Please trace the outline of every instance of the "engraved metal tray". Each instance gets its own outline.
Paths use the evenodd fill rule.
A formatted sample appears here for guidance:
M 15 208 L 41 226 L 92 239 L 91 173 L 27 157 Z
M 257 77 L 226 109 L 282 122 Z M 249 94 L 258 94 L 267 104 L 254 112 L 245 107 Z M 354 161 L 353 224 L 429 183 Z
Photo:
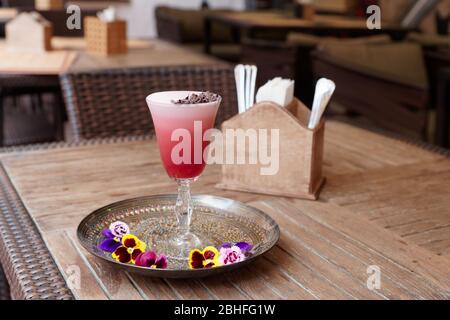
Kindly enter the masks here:
M 251 262 L 271 249 L 278 241 L 280 234 L 280 229 L 274 220 L 263 212 L 257 209 L 240 202 L 229 199 L 206 195 L 199 195 L 193 196 L 194 210 L 191 229 L 194 233 L 199 232 L 206 234 L 211 241 L 210 245 L 217 247 L 224 243 L 248 242 L 253 245 L 252 254 L 245 261 L 229 265 L 206 269 L 190 270 L 186 260 L 168 259 L 168 269 L 153 269 L 117 262 L 110 255 L 97 247 L 102 240 L 101 232 L 113 222 L 120 220 L 130 225 L 131 232 L 147 244 L 147 248 L 154 248 L 159 253 L 164 253 L 170 257 L 170 252 L 165 252 L 164 243 L 172 236 L 176 226 L 176 219 L 173 212 L 176 199 L 176 195 L 157 195 L 121 201 L 96 210 L 84 219 L 80 224 L 77 231 L 78 238 L 83 247 L 92 254 L 130 272 L 136 272 L 150 277 L 171 278 L 188 278 L 203 277 L 238 268 Z

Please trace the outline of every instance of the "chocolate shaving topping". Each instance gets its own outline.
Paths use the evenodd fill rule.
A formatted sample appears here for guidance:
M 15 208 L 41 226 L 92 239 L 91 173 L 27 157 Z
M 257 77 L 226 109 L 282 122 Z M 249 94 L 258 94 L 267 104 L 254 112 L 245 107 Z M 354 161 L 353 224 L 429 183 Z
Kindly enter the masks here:
M 209 92 L 203 92 L 199 94 L 193 93 L 192 93 L 185 98 L 183 99 L 176 100 L 172 100 L 172 103 L 177 104 L 198 104 L 215 102 L 219 100 L 220 96 L 216 94 Z

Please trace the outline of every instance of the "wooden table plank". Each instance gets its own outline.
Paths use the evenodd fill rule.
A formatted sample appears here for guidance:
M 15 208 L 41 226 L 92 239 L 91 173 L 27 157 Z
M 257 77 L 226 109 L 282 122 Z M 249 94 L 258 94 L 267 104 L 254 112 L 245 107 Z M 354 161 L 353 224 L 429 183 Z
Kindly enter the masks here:
M 443 257 L 440 257 L 424 249 L 405 241 L 397 235 L 370 223 L 366 220 L 341 207 L 329 203 L 319 202 L 311 202 L 290 199 L 285 207 L 293 205 L 306 215 L 331 229 L 339 232 L 370 248 L 372 252 L 376 253 L 394 262 L 403 269 L 412 273 L 408 279 L 413 279 L 416 274 L 422 279 L 423 283 L 431 286 L 437 294 L 442 294 L 448 298 L 450 291 L 450 275 L 449 260 Z
M 205 288 L 201 282 L 197 280 L 187 279 L 189 280 L 179 279 L 165 279 L 170 286 L 176 293 L 180 298 L 188 300 L 211 300 L 218 299 L 214 295 L 207 290 Z
M 288 208 L 264 202 L 262 208 L 283 225 L 285 237 L 281 241 L 280 246 L 285 247 L 292 255 L 297 256 L 305 263 L 318 272 L 322 270 L 324 276 L 337 286 L 349 291 L 354 295 L 360 297 L 373 293 L 381 298 L 407 299 L 423 297 L 424 292 L 434 292 L 422 281 L 413 281 L 413 285 L 407 285 L 415 275 L 404 270 L 382 255 L 374 253 L 370 247 L 363 246 L 343 236 L 329 228 L 310 219 L 294 208 Z M 372 265 L 378 265 L 384 271 L 382 290 L 375 292 L 369 291 L 366 284 L 367 278 L 367 268 Z M 325 267 L 318 264 L 316 259 L 312 259 L 315 254 L 325 263 Z M 344 275 L 348 276 L 344 283 L 339 279 Z M 361 289 L 365 294 L 358 293 Z
M 251 267 L 253 272 L 256 272 L 272 289 L 274 291 L 285 300 L 314 300 L 318 298 L 304 287 L 292 281 L 292 277 L 288 276 L 284 270 L 280 269 L 278 264 L 275 264 L 271 261 L 266 258 L 258 260 L 255 265 Z
M 449 159 L 414 146 L 340 123 L 328 122 L 326 132 L 325 162 L 324 169 L 328 180 L 319 202 L 313 202 L 220 190 L 214 187 L 220 176 L 220 166 L 209 166 L 199 181 L 194 184 L 194 192 L 224 196 L 250 203 L 271 215 L 280 224 L 282 235 L 279 245 L 265 257 L 239 272 L 216 278 L 184 281 L 174 280 L 147 279 L 137 275 L 122 273 L 87 254 L 77 243 L 74 234 L 75 229 L 81 219 L 96 208 L 119 200 L 151 194 L 175 193 L 175 185 L 164 173 L 155 142 L 150 140 L 1 155 L 2 163 L 24 204 L 40 230 L 48 246 L 64 275 L 67 267 L 74 264 L 80 266 L 82 275 L 88 280 L 86 286 L 73 292 L 79 299 L 132 297 L 138 299 L 404 299 L 450 298 L 450 263 L 448 258 L 440 255 L 448 254 L 450 244 L 447 238 L 450 224 L 448 190 Z M 381 290 L 372 291 L 367 288 L 367 266 L 378 265 L 383 273 Z M 116 281 L 108 281 L 109 274 L 116 274 Z
M 147 278 L 140 275 L 134 274 L 128 274 L 130 279 L 139 293 L 147 300 L 173 300 L 183 298 L 178 295 L 164 279 Z
M 52 248 L 52 254 L 61 272 L 68 283 L 71 283 L 70 277 L 76 274 L 72 273 L 79 268 L 80 274 L 80 286 L 75 285 L 70 288 L 77 299 L 86 300 L 102 300 L 109 299 L 109 297 L 85 262 L 76 249 L 65 231 L 57 231 L 46 234 L 45 241 L 49 248 Z
M 282 298 L 278 291 L 275 290 L 256 273 L 252 271 L 253 267 L 249 267 L 242 270 L 225 275 L 229 281 L 237 286 L 240 290 L 244 292 L 252 299 L 260 300 L 263 299 L 273 300 Z
M 224 63 L 219 60 L 164 41 L 155 39 L 151 40 L 136 40 L 132 39 L 128 41 L 129 50 L 126 54 L 103 56 L 87 52 L 84 39 L 80 38 L 74 38 L 54 37 L 52 40 L 53 50 L 41 53 L 20 51 L 9 49 L 4 40 L 0 40 L 0 72 L 7 73 L 57 75 L 67 72 L 77 72 L 119 68 L 146 67 L 172 65 L 199 65 Z
M 143 298 L 136 290 L 132 283 L 124 272 L 116 268 L 111 264 L 96 258 L 88 253 L 79 243 L 74 230 L 67 230 L 66 235 L 79 254 L 87 266 L 95 273 L 97 281 L 101 283 L 102 286 L 108 294 L 108 299 L 119 300 L 142 300 Z M 83 278 L 81 281 L 85 281 Z
M 423 246 L 433 242 L 433 252 L 439 255 L 448 255 L 447 247 L 437 245 L 441 241 L 448 241 L 450 237 L 449 227 L 450 223 L 450 198 L 447 194 L 450 194 L 450 160 L 439 158 L 434 160 L 402 166 L 400 170 L 394 167 L 380 169 L 358 174 L 345 176 L 330 180 L 322 195 L 322 199 L 325 199 L 358 213 L 397 233 L 410 242 Z

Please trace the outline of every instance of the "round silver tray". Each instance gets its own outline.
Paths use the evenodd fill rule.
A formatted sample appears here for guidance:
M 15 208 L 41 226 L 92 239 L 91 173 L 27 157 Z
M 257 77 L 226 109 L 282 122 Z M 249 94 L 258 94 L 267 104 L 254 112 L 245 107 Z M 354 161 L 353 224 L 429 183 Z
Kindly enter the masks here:
M 224 243 L 247 242 L 253 244 L 252 255 L 242 262 L 229 265 L 206 269 L 189 269 L 187 261 L 169 260 L 167 269 L 155 269 L 139 267 L 131 264 L 124 264 L 116 261 L 112 258 L 110 253 L 103 252 L 98 246 L 103 239 L 101 232 L 109 227 L 111 223 L 120 220 L 130 225 L 131 232 L 147 244 L 147 248 L 154 248 L 160 254 L 171 254 L 165 251 L 164 244 L 171 237 L 176 225 L 176 220 L 173 210 L 177 195 L 156 195 L 121 201 L 109 205 L 95 211 L 86 217 L 80 224 L 77 231 L 78 238 L 83 247 L 96 256 L 128 271 L 152 277 L 169 278 L 188 278 L 203 277 L 238 268 L 251 262 L 271 249 L 278 241 L 280 234 L 280 230 L 276 222 L 262 211 L 240 202 L 229 199 L 205 195 L 199 195 L 193 196 L 194 210 L 191 229 L 194 233 L 199 232 L 206 233 L 211 242 L 210 245 L 217 247 Z

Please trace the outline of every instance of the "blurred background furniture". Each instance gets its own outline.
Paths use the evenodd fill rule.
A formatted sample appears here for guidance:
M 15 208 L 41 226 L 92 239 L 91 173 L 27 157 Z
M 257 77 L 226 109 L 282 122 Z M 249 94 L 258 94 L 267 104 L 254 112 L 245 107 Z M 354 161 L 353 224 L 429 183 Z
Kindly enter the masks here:
M 54 37 L 53 44 L 55 50 L 45 53 L 27 53 L 0 51 L 0 88 L 6 110 L 5 117 L 7 144 L 22 144 L 52 140 L 60 140 L 62 123 L 65 119 L 65 106 L 60 97 L 60 84 L 58 76 L 66 72 L 90 72 L 96 70 L 124 69 L 151 66 L 169 66 L 196 65 L 221 65 L 225 68 L 230 68 L 227 64 L 216 59 L 160 40 L 144 41 L 130 40 L 128 54 L 104 57 L 86 53 L 84 40 L 77 38 L 68 38 Z M 55 98 L 51 100 L 43 100 L 38 97 L 51 92 Z M 195 89 L 200 89 L 203 82 L 199 82 Z M 22 110 L 32 110 L 37 112 L 26 113 Z M 145 90 L 145 84 L 142 82 L 140 89 Z M 21 100 L 16 100 L 21 96 L 26 96 Z M 71 136 L 70 129 L 66 135 Z M 5 44 L 0 42 L 0 48 Z M 118 87 L 124 84 L 116 83 Z M 190 86 L 195 88 L 195 82 Z M 56 136 L 51 134 L 56 132 Z M 45 104 L 45 108 L 41 107 Z
M 19 10 L 20 12 L 29 11 L 36 11 L 41 15 L 47 20 L 52 23 L 53 27 L 53 35 L 63 37 L 80 37 L 84 36 L 84 18 L 87 16 L 96 16 L 98 9 L 85 9 L 81 11 L 81 29 L 71 29 L 67 28 L 67 21 L 68 15 L 65 9 L 38 10 L 31 8 L 26 8 L 28 9 Z
M 440 70 L 438 77 L 437 92 L 437 112 L 436 116 L 437 120 L 436 137 L 436 143 L 441 146 L 446 148 L 450 148 L 450 85 L 450 68 Z
M 4 74 L 0 74 L 0 146 L 7 145 L 13 145 L 28 144 L 64 140 L 63 128 L 64 106 L 57 77 L 51 76 L 21 75 L 12 74 L 8 75 Z M 28 102 L 21 102 L 20 99 L 24 99 Z
M 389 35 L 378 35 L 366 37 L 344 38 L 346 39 L 331 37 L 321 37 L 309 34 L 296 32 L 288 33 L 287 41 L 277 41 L 254 39 L 244 39 L 242 45 L 241 62 L 255 64 L 259 66 L 258 75 L 258 85 L 261 85 L 270 79 L 279 76 L 295 79 L 296 83 L 295 90 L 295 95 L 303 101 L 307 106 L 311 107 L 315 88 L 315 80 L 313 72 L 311 54 L 322 42 L 335 42 L 344 41 L 348 45 L 363 43 L 385 43 L 391 41 Z
M 332 78 L 336 83 L 337 87 L 334 100 L 349 110 L 363 115 L 372 120 L 379 126 L 424 139 L 427 138 L 428 113 L 429 109 L 428 100 L 428 83 L 425 63 L 421 47 L 417 44 L 403 43 L 373 44 L 364 44 L 348 46 L 341 42 L 323 44 L 314 55 L 314 72 L 316 78 L 323 77 Z
M 35 4 L 35 0 L 1 0 L 1 2 L 0 2 L 2 7 L 25 8 L 33 8 Z
M 448 13 L 444 16 L 439 13 L 436 13 L 436 17 L 437 33 L 443 35 L 447 35 L 449 34 L 450 26 L 450 13 Z
M 434 138 L 431 140 L 437 144 L 444 147 L 449 147 L 448 142 L 448 128 L 450 119 L 447 110 L 449 107 L 441 102 L 446 100 L 441 89 L 445 87 L 445 82 L 442 77 L 445 79 L 445 73 L 441 74 L 442 70 L 450 68 L 450 45 L 438 46 L 433 45 L 425 47 L 425 56 L 427 68 L 429 85 L 429 105 L 435 112 L 435 121 L 431 123 L 435 126 Z
M 159 91 L 184 90 L 207 90 L 218 93 L 224 98 L 219 110 L 216 122 L 218 125 L 237 113 L 236 92 L 234 81 L 234 72 L 231 66 L 220 64 L 216 65 L 190 66 L 186 65 L 174 66 L 158 66 L 142 68 L 136 68 L 94 71 L 90 72 L 71 72 L 61 76 L 61 82 L 74 141 L 93 138 L 130 135 L 153 134 L 154 129 L 148 108 L 145 99 L 149 94 Z
M 295 92 L 295 96 L 299 98 L 308 105 L 311 99 L 310 89 L 307 93 L 306 88 L 310 88 L 313 84 L 306 82 L 309 80 L 303 81 L 304 76 L 308 74 L 312 76 L 312 67 L 306 63 L 310 60 L 304 59 L 302 50 L 297 47 L 283 41 L 276 41 L 257 39 L 249 39 L 247 38 L 242 41 L 242 48 L 240 62 L 246 64 L 253 64 L 258 66 L 257 83 L 257 87 L 261 86 L 269 80 L 275 77 L 282 77 L 296 80 Z
M 8 21 L 12 19 L 16 16 L 18 12 L 16 9 L 12 8 L 4 8 L 0 7 L 0 38 L 4 38 L 5 36 L 5 26 Z
M 212 12 L 227 12 L 224 10 L 216 10 L 206 9 L 196 10 L 180 9 L 163 6 L 160 6 L 155 9 L 155 14 L 158 36 L 159 38 L 179 44 L 181 44 L 199 52 L 203 52 L 203 45 L 205 40 L 204 23 L 205 17 Z M 236 45 L 233 40 L 234 35 L 231 28 L 218 24 L 212 25 L 212 40 L 213 44 L 211 50 L 211 54 L 219 58 L 229 61 L 235 62 L 239 61 L 240 51 L 239 45 Z
M 320 36 L 335 36 L 339 37 L 344 36 L 352 37 L 372 35 L 383 33 L 388 34 L 395 39 L 401 39 L 406 35 L 407 30 L 397 24 L 384 23 L 382 30 L 371 30 L 367 28 L 366 19 L 353 17 L 348 17 L 328 15 L 318 15 L 312 20 L 299 19 L 292 16 L 292 14 L 279 12 L 213 12 L 206 15 L 204 28 L 205 36 L 204 48 L 206 53 L 211 52 L 212 36 L 212 27 L 214 24 L 221 23 L 233 29 L 238 37 L 236 39 L 239 44 L 242 38 L 262 38 L 267 39 L 269 33 L 272 40 L 275 34 L 279 40 L 284 40 L 289 32 L 302 32 Z

